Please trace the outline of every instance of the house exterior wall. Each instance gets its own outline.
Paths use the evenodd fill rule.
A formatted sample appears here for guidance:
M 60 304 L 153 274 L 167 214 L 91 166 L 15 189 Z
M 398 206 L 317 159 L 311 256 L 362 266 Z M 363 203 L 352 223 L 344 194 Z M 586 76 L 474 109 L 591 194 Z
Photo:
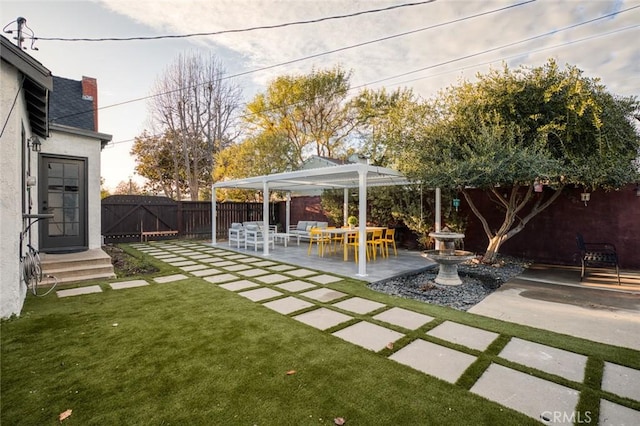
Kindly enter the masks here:
M 7 122 L 4 132 L 0 138 L 0 245 L 2 249 L 0 257 L 0 311 L 0 317 L 4 318 L 19 314 L 24 302 L 26 294 L 26 286 L 21 283 L 19 258 L 20 254 L 20 231 L 22 227 L 22 132 L 23 122 L 26 134 L 25 138 L 30 137 L 26 107 L 23 96 L 18 96 L 12 111 L 12 106 L 15 96 L 20 88 L 21 77 L 16 68 L 8 64 L 4 61 L 0 61 L 0 94 L 0 109 L 3 119 L 11 113 Z
M 42 146 L 42 153 L 46 154 L 75 157 L 83 158 L 87 158 L 87 201 L 88 223 L 87 229 L 88 235 L 88 248 L 93 249 L 100 248 L 102 243 L 101 236 L 101 211 L 100 188 L 100 157 L 101 147 L 100 140 L 59 130 L 59 127 L 52 127 L 50 136 Z

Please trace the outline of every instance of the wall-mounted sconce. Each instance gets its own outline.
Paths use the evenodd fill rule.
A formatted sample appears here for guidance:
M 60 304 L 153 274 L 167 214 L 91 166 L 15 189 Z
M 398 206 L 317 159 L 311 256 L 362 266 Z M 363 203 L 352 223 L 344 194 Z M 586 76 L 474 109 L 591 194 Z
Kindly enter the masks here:
M 581 201 L 584 202 L 584 205 L 587 206 L 587 202 L 590 201 L 590 193 L 586 192 L 584 192 L 580 194 L 581 196 Z
M 454 207 L 457 212 L 460 206 L 460 199 L 458 198 L 454 198 L 452 201 L 453 207 Z
M 537 180 L 535 180 L 534 183 L 534 192 L 539 193 L 543 192 L 543 184 L 541 183 Z
M 40 152 L 42 143 L 38 137 L 34 135 L 28 139 L 28 142 L 30 142 L 30 146 L 33 152 Z

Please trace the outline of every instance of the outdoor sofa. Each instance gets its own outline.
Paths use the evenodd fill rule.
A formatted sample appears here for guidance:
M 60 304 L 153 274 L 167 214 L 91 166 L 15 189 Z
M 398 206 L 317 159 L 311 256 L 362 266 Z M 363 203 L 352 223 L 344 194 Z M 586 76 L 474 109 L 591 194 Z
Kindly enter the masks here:
M 298 237 L 303 240 L 310 240 L 311 230 L 313 228 L 328 228 L 328 222 L 312 221 L 300 221 L 295 225 L 290 225 L 288 233 L 292 236 Z

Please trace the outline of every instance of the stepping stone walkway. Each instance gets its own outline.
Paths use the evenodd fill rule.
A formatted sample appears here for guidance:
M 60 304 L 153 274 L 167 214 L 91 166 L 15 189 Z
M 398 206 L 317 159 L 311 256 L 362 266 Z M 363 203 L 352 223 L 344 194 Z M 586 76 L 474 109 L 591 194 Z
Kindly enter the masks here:
M 133 247 L 159 260 L 177 266 L 191 276 L 198 277 L 281 314 L 319 330 L 331 330 L 333 336 L 374 352 L 391 351 L 388 359 L 454 384 L 477 359 L 477 353 L 485 351 L 500 334 L 452 321 L 444 321 L 398 349 L 393 349 L 394 343 L 422 327 L 426 327 L 436 318 L 403 308 L 393 307 L 361 297 L 353 297 L 343 292 L 324 286 L 341 281 L 341 277 L 247 255 L 198 243 L 170 243 L 134 244 Z M 471 392 L 527 415 L 543 424 L 566 423 L 566 419 L 557 419 L 558 414 L 575 415 L 580 394 L 578 390 L 492 362 L 470 388 Z M 500 351 L 499 358 L 574 382 L 577 386 L 583 382 L 587 358 L 582 355 L 513 337 Z M 601 387 L 603 391 L 635 401 L 640 401 L 640 370 L 605 362 Z M 599 423 L 603 425 L 640 425 L 640 411 L 603 399 L 600 405 Z M 99 285 L 57 291 L 58 297 L 62 297 L 103 292 Z M 111 289 L 118 290 L 151 285 L 143 279 L 110 283 Z M 167 283 L 190 278 L 182 273 L 152 279 L 156 283 Z

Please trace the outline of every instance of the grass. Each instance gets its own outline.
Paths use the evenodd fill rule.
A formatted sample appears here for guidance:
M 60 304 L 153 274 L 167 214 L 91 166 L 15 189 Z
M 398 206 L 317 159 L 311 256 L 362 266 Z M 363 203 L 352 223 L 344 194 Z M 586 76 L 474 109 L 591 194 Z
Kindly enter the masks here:
M 349 425 L 496 424 L 538 424 L 532 419 L 467 391 L 492 361 L 581 390 L 579 409 L 596 413 L 601 396 L 640 411 L 640 404 L 599 390 L 604 360 L 640 369 L 640 353 L 477 316 L 455 310 L 388 296 L 368 290 L 363 282 L 347 280 L 330 287 L 392 306 L 400 306 L 433 316 L 436 320 L 413 332 L 397 329 L 408 335 L 392 348 L 374 353 L 329 335 L 332 330 L 319 331 L 198 278 L 115 291 L 102 281 L 103 293 L 59 299 L 52 295 L 45 298 L 28 297 L 21 317 L 1 322 L 1 423 L 14 425 L 59 424 L 57 415 L 70 408 L 74 412 L 64 423 L 69 425 L 152 424 L 250 424 L 306 425 L 333 424 L 334 417 L 344 417 Z M 502 360 L 497 355 L 512 335 L 588 355 L 585 384 L 577 383 Z M 446 383 L 385 358 L 419 336 L 479 357 L 455 384 Z M 501 335 L 487 350 L 480 352 L 426 336 L 424 332 L 447 319 L 497 332 Z M 154 263 L 160 270 L 154 275 L 167 275 L 180 270 L 124 247 L 143 261 Z M 354 317 L 374 322 L 368 314 Z

